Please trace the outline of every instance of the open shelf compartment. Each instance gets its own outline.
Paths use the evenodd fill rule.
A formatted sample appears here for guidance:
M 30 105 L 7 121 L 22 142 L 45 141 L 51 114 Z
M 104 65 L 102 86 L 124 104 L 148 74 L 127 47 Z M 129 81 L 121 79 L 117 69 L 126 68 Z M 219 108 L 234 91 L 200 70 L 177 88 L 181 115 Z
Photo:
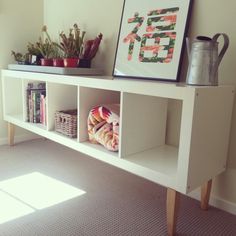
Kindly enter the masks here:
M 29 122 L 38 127 L 40 127 L 44 129 L 47 129 L 46 123 L 46 116 L 42 114 L 45 114 L 46 98 L 47 83 L 44 81 L 39 81 L 24 79 L 22 80 L 23 92 L 23 121 L 25 122 Z
M 78 91 L 78 86 L 53 83 L 48 82 L 47 91 L 48 91 L 47 102 L 48 100 L 47 108 L 48 126 L 48 130 L 51 131 L 55 131 L 55 113 L 58 111 L 77 110 L 77 116 L 78 114 L 78 108 L 77 103 L 78 95 L 77 97 Z M 78 135 L 78 129 L 77 131 L 77 137 Z M 78 124 L 78 120 L 77 118 L 77 122 Z M 69 136 L 68 139 L 70 138 Z
M 118 152 L 107 151 L 104 147 L 99 144 L 92 144 L 89 142 L 88 131 L 87 122 L 89 113 L 92 108 L 96 106 L 111 104 L 120 104 L 120 92 L 110 90 L 106 90 L 93 88 L 83 87 L 79 87 L 79 138 L 79 142 L 99 150 L 99 151 L 104 150 L 104 153 L 110 153 L 112 157 L 113 155 L 118 156 Z
M 122 93 L 122 111 L 121 140 L 120 144 L 121 146 L 121 158 L 133 163 L 173 178 L 173 182 L 177 174 L 178 164 L 178 155 L 182 108 L 182 101 L 180 100 L 171 99 L 128 93 Z

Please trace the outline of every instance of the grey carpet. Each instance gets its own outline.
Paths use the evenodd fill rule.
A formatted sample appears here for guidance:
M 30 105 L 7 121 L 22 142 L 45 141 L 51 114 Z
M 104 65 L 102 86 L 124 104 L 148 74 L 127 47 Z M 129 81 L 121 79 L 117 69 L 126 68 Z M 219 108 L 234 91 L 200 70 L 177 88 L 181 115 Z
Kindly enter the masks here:
M 165 203 L 166 189 L 158 185 L 136 176 L 114 167 L 93 159 L 55 143 L 47 140 L 35 140 L 29 142 L 19 143 L 12 147 L 4 146 L 0 146 L 0 181 L 34 172 L 36 171 L 79 188 L 85 190 L 86 194 L 53 206 L 5 223 L 0 224 L 0 236 L 96 236 L 157 236 L 167 235 L 166 226 Z M 207 211 L 200 210 L 198 201 L 189 198 L 185 196 L 181 196 L 180 208 L 179 212 L 177 230 L 177 235 L 182 236 L 191 235 L 208 236 L 212 235 L 216 236 L 220 235 L 236 236 L 236 216 L 230 214 L 212 207 Z

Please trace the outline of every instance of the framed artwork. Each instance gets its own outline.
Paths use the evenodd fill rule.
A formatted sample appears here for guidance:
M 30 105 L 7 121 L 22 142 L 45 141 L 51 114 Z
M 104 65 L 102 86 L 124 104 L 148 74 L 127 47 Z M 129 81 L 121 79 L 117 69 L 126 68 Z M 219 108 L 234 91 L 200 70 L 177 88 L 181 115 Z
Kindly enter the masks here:
M 187 26 L 191 5 L 191 0 L 124 0 L 123 10 L 117 46 L 113 72 L 113 76 L 118 77 L 124 77 L 150 79 L 173 81 L 178 81 L 180 64 L 182 59 L 184 38 L 185 38 Z

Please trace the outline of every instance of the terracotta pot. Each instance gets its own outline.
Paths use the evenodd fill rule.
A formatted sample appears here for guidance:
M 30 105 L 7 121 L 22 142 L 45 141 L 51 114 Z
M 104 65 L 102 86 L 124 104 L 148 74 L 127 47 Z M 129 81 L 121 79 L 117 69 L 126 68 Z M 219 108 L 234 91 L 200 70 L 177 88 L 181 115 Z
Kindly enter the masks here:
M 64 63 L 63 59 L 59 58 L 54 58 L 53 61 L 53 66 L 56 67 L 64 67 Z
M 64 58 L 63 62 L 64 60 L 64 67 L 77 67 L 77 66 L 79 62 L 79 58 Z
M 52 59 L 42 58 L 40 59 L 41 63 L 41 66 L 52 66 L 53 64 L 53 60 Z

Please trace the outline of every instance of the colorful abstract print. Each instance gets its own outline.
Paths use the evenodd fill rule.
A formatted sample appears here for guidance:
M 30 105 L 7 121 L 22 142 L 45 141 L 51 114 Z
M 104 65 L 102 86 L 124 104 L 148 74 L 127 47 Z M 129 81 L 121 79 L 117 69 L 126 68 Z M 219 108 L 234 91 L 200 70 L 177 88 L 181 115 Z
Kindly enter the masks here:
M 139 45 L 139 58 L 138 58 L 140 62 L 157 63 L 168 63 L 172 61 L 173 56 L 176 38 L 176 32 L 175 30 L 177 18 L 177 14 L 179 10 L 178 6 L 173 8 L 160 9 L 149 11 L 147 14 L 146 26 L 145 31 L 147 32 L 140 36 L 138 33 L 139 30 L 143 25 L 145 18 L 139 16 L 139 13 L 135 13 L 133 17 L 128 19 L 128 24 L 135 23 L 137 24 L 134 28 L 123 40 L 124 43 L 129 43 L 128 51 L 128 55 L 127 59 L 130 61 L 132 60 L 135 43 L 137 40 L 137 48 Z M 152 55 L 147 57 L 147 53 L 148 53 Z

